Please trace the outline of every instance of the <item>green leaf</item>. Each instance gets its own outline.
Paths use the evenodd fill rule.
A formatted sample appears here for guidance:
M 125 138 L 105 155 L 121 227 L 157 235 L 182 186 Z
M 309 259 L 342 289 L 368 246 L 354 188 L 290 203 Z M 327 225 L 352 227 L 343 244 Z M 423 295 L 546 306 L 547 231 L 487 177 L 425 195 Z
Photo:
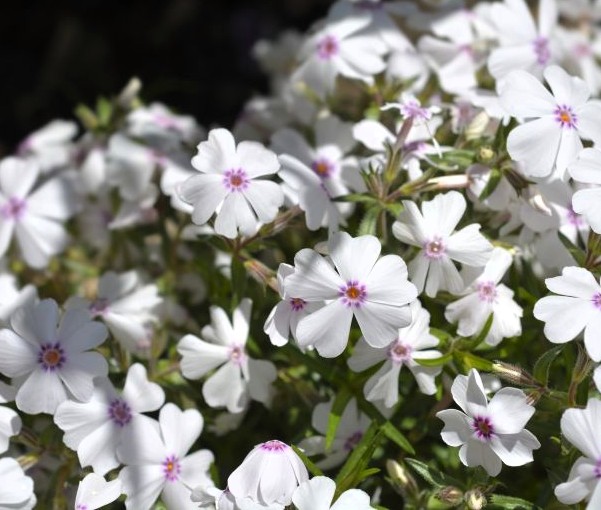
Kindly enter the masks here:
M 74 112 L 76 116 L 87 130 L 91 131 L 95 130 L 98 126 L 99 122 L 95 114 L 87 105 L 81 104 L 76 107 L 75 112 Z
M 540 507 L 532 503 L 527 501 L 520 498 L 502 495 L 493 494 L 490 498 L 489 503 L 485 508 L 498 509 L 525 510 L 540 510 Z
M 381 471 L 379 468 L 370 468 L 364 470 L 360 473 L 356 477 L 355 481 L 357 484 L 369 477 L 378 473 Z
M 491 329 L 493 323 L 494 317 L 494 313 L 490 313 L 482 329 L 478 335 L 474 337 L 473 341 L 473 345 L 476 346 L 480 345 L 485 339 L 488 335 Z
M 298 455 L 305 465 L 308 471 L 314 476 L 323 476 L 322 470 L 318 467 L 306 456 L 304 452 L 295 445 L 291 444 L 291 446 L 295 453 Z
M 112 116 L 113 110 L 113 105 L 111 101 L 103 97 L 98 97 L 96 105 L 96 110 L 98 119 L 100 126 L 105 127 L 109 125 Z
M 462 365 L 465 372 L 469 371 L 472 368 L 479 370 L 490 372 L 492 369 L 493 363 L 490 361 L 475 355 L 469 352 L 459 351 L 454 351 L 453 356 L 456 362 Z
M 375 235 L 376 233 L 377 222 L 381 211 L 378 206 L 373 206 L 368 208 L 359 225 L 357 236 L 366 235 Z
M 482 191 L 479 196 L 479 200 L 483 201 L 489 197 L 496 189 L 501 180 L 503 174 L 500 170 L 496 168 L 492 168 L 490 172 L 489 180 Z
M 377 203 L 378 199 L 371 195 L 362 193 L 356 193 L 354 194 L 349 194 L 337 197 L 332 200 L 334 201 L 339 202 L 343 202 L 364 203 L 373 204 Z
M 454 486 L 459 488 L 463 488 L 463 484 L 458 480 L 443 473 L 435 468 L 431 467 L 424 463 L 416 459 L 410 458 L 406 458 L 405 461 L 418 475 L 435 488 L 440 488 L 448 486 Z
M 415 450 L 413 448 L 411 444 L 408 440 L 391 422 L 387 421 L 382 425 L 381 429 L 387 438 L 391 440 L 401 448 L 407 452 L 411 454 L 415 454 Z
M 574 244 L 562 233 L 558 231 L 558 235 L 560 240 L 564 246 L 572 256 L 581 268 L 586 266 L 586 254 L 583 249 Z
M 328 425 L 326 433 L 326 450 L 329 450 L 335 438 L 336 432 L 341 419 L 341 417 L 346 407 L 352 396 L 352 393 L 346 388 L 342 388 L 336 396 L 331 409 L 328 420 Z
M 547 386 L 551 364 L 563 349 L 566 344 L 561 344 L 552 348 L 539 357 L 534 366 L 533 371 L 533 378 L 544 386 Z
M 422 366 L 429 367 L 434 367 L 441 366 L 445 364 L 453 358 L 453 356 L 450 352 L 440 357 L 436 358 L 414 358 L 415 362 Z

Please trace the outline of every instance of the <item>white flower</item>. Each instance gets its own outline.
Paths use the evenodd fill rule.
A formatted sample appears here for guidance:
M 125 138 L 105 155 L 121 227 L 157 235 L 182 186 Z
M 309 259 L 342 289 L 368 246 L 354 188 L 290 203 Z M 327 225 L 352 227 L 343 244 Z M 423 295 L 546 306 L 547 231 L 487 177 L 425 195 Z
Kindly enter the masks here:
M 352 238 L 348 233 L 341 232 L 331 235 L 328 245 L 329 255 L 335 267 L 312 249 L 303 249 L 295 255 L 295 272 L 284 280 L 286 295 L 295 296 L 308 302 L 329 301 L 324 307 L 300 320 L 297 327 L 298 342 L 301 347 L 314 346 L 322 357 L 335 357 L 342 353 L 347 344 L 352 318 L 356 318 L 362 333 L 368 343 L 376 348 L 388 345 L 397 335 L 399 327 L 404 327 L 411 321 L 408 304 L 416 298 L 416 287 L 407 281 L 406 265 L 399 256 L 389 255 L 379 258 L 382 246 L 376 237 L 367 235 Z
M 349 367 L 356 372 L 362 371 L 378 363 L 385 361 L 376 373 L 365 383 L 364 392 L 366 399 L 373 402 L 382 401 L 387 408 L 393 407 L 397 403 L 399 394 L 399 378 L 401 369 L 406 365 L 415 378 L 421 392 L 431 395 L 436 392 L 434 379 L 442 371 L 442 366 L 436 367 L 427 367 L 419 364 L 419 359 L 438 358 L 442 354 L 438 351 L 428 349 L 439 344 L 439 340 L 429 333 L 430 314 L 423 308 L 417 299 L 411 305 L 412 321 L 410 325 L 398 330 L 398 338 L 385 348 L 376 349 L 368 345 L 364 339 L 360 339 L 356 346 L 352 356 L 348 360 Z
M 9 271 L 0 269 L 0 324 L 4 325 L 8 324 L 11 315 L 19 308 L 33 304 L 38 298 L 37 289 L 34 285 L 30 284 L 23 286 L 19 291 L 18 282 L 16 276 Z
M 428 296 L 434 297 L 439 290 L 447 290 L 454 294 L 459 294 L 464 288 L 464 283 L 452 260 L 467 266 L 482 267 L 487 263 L 492 252 L 492 246 L 479 232 L 480 224 L 472 224 L 454 233 L 454 231 L 466 209 L 466 201 L 459 192 L 453 191 L 444 194 L 438 194 L 430 201 L 423 201 L 421 213 L 416 204 L 410 201 L 403 201 L 404 209 L 399 218 L 393 225 L 393 235 L 404 243 L 420 247 L 420 251 L 409 264 L 409 273 L 419 292 L 425 291 Z
M 581 137 L 601 144 L 601 104 L 589 101 L 590 89 L 582 79 L 568 75 L 563 69 L 557 66 L 550 66 L 544 70 L 544 76 L 552 91 L 548 91 L 539 80 L 527 72 L 519 70 L 510 73 L 500 91 L 500 98 L 503 108 L 514 117 L 532 119 L 512 129 L 507 138 L 507 149 L 513 160 L 523 163 L 523 171 L 526 176 L 541 178 L 550 175 L 555 168 L 558 176 L 563 178 L 566 169 L 576 158 L 583 147 Z
M 386 44 L 377 35 L 358 33 L 370 23 L 370 16 L 364 13 L 334 20 L 328 20 L 323 28 L 307 40 L 299 52 L 299 59 L 303 62 L 291 77 L 293 83 L 304 83 L 318 95 L 324 97 L 334 89 L 336 78 L 339 74 L 351 79 L 357 79 L 369 84 L 373 83 L 373 75 L 379 73 L 385 69 L 386 65 L 382 57 L 387 51 Z
M 108 337 L 105 325 L 91 321 L 88 313 L 82 310 L 67 310 L 59 321 L 59 310 L 55 300 L 47 299 L 37 304 L 17 311 L 11 318 L 11 326 L 13 330 L 6 329 L 0 330 L 0 372 L 9 377 L 15 378 L 19 384 L 16 396 L 16 405 L 22 411 L 30 414 L 45 413 L 53 414 L 58 405 L 69 398 L 84 402 L 90 399 L 94 390 L 93 381 L 94 377 L 107 376 L 108 366 L 106 359 L 99 353 L 89 351 L 102 343 Z
M 73 150 L 73 145 L 72 141 L 78 131 L 77 124 L 71 121 L 57 119 L 50 122 L 41 128 L 27 136 L 19 145 L 17 152 L 18 156 L 34 160 L 40 167 L 43 173 L 47 173 L 54 169 L 67 165 L 71 157 Z
M 245 298 L 235 310 L 233 316 L 233 325 L 229 320 L 224 310 L 214 306 L 210 308 L 212 325 L 203 327 L 202 333 L 203 339 L 188 334 L 179 341 L 177 349 L 182 357 L 180 365 L 184 376 L 191 379 L 199 379 L 214 368 L 221 367 L 204 382 L 202 393 L 207 403 L 212 407 L 226 406 L 230 413 L 239 413 L 245 409 L 250 398 L 267 404 L 270 398 L 271 383 L 275 380 L 277 375 L 275 367 L 272 362 L 250 358 L 245 347 L 248 337 L 252 300 Z
M 122 483 L 117 479 L 108 482 L 101 476 L 95 473 L 90 473 L 79 483 L 75 501 L 75 506 L 74 510 L 95 510 L 109 504 L 119 498 L 122 492 Z
M 544 333 L 548 340 L 554 343 L 564 343 L 572 340 L 584 330 L 584 344 L 588 354 L 596 362 L 601 361 L 601 343 L 597 334 L 601 328 L 601 286 L 596 280 L 592 273 L 583 268 L 575 267 L 564 267 L 561 276 L 545 279 L 548 290 L 560 295 L 543 297 L 535 305 L 533 313 L 536 318 L 545 322 Z
M 197 487 L 192 492 L 191 497 L 192 501 L 200 503 L 200 508 L 208 510 L 284 510 L 284 505 L 276 504 L 265 505 L 255 502 L 248 498 L 237 500 L 228 489 L 222 490 L 215 487 Z
M 357 489 L 351 489 L 340 494 L 335 503 L 330 506 L 334 497 L 336 486 L 334 481 L 324 476 L 317 476 L 303 483 L 298 487 L 293 496 L 292 500 L 295 506 L 299 510 L 374 510 L 370 503 L 370 498 L 364 491 Z
M 96 299 L 92 301 L 77 297 L 69 299 L 66 304 L 67 309 L 85 309 L 92 318 L 100 318 L 106 324 L 114 338 L 128 351 L 142 357 L 149 357 L 151 347 L 151 336 L 149 332 L 149 325 L 158 320 L 156 309 L 163 301 L 158 292 L 157 284 L 144 284 L 141 273 L 133 270 L 123 273 L 117 273 L 110 271 L 102 275 L 98 281 Z
M 198 145 L 198 153 L 192 160 L 192 165 L 201 173 L 191 177 L 180 185 L 179 194 L 184 201 L 193 204 L 192 221 L 198 225 L 204 225 L 216 211 L 215 230 L 218 234 L 234 239 L 240 230 L 241 235 L 251 235 L 255 233 L 260 223 L 272 222 L 283 202 L 283 192 L 276 183 L 256 178 L 274 174 L 280 169 L 276 155 L 257 142 L 243 141 L 236 146 L 232 135 L 227 129 L 213 129 L 208 136 L 208 140 Z
M 255 447 L 228 478 L 228 489 L 237 501 L 248 497 L 254 502 L 266 506 L 274 504 L 289 505 L 291 501 L 292 495 L 300 483 L 308 480 L 308 472 L 302 461 L 287 444 L 277 440 L 270 440 Z
M 446 306 L 445 318 L 452 323 L 458 322 L 458 334 L 465 337 L 476 335 L 482 330 L 490 314 L 493 313 L 493 322 L 485 340 L 490 345 L 496 345 L 504 338 L 520 335 L 522 330 L 520 319 L 523 314 L 522 308 L 513 301 L 514 292 L 509 288 L 500 282 L 506 272 L 512 264 L 512 257 L 509 252 L 501 248 L 495 248 L 490 259 L 482 272 L 467 288 L 464 292 L 466 296 Z
M 52 177 L 37 188 L 32 191 L 38 179 L 40 171 L 38 165 L 34 162 L 11 157 L 0 161 L 0 256 L 5 255 L 14 232 L 24 261 L 33 268 L 43 268 L 48 264 L 50 257 L 61 252 L 67 244 L 69 237 L 62 223 L 74 214 L 77 205 L 66 179 L 59 177 Z
M 207 450 L 200 450 L 188 456 L 185 455 L 200 435 L 203 427 L 203 418 L 195 408 L 182 411 L 174 404 L 168 403 L 161 409 L 158 423 L 148 420 L 137 421 L 134 426 L 128 428 L 118 451 L 118 457 L 126 465 L 118 474 L 123 486 L 123 492 L 128 495 L 125 503 L 127 510 L 149 510 L 160 494 L 167 508 L 181 510 L 195 510 L 198 506 L 190 500 L 191 487 L 213 485 L 208 474 L 208 469 L 213 460 L 213 454 Z
M 118 393 L 108 379 L 97 379 L 95 389 L 89 402 L 81 403 L 70 401 L 63 402 L 57 409 L 54 418 L 55 423 L 65 432 L 63 440 L 68 447 L 77 451 L 80 464 L 84 467 L 90 465 L 97 474 L 103 475 L 120 464 L 115 454 L 126 429 L 135 426 L 135 421 L 152 419 L 140 414 L 159 409 L 165 400 L 164 393 L 160 386 L 147 380 L 146 368 L 137 363 L 129 367 L 122 395 Z
M 284 346 L 288 341 L 291 334 L 296 342 L 297 340 L 296 332 L 299 321 L 307 315 L 317 310 L 321 305 L 315 302 L 310 303 L 298 298 L 286 296 L 284 292 L 285 284 L 284 285 L 285 278 L 294 273 L 294 268 L 288 264 L 281 263 L 278 269 L 277 275 L 278 289 L 282 301 L 275 306 L 271 311 L 264 325 L 264 331 L 269 337 L 272 344 L 276 346 Z
M 572 205 L 575 212 L 584 216 L 591 227 L 597 233 L 601 233 L 601 150 L 593 148 L 585 148 L 578 156 L 577 160 L 572 163 L 568 168 L 569 173 L 573 179 L 579 182 L 589 184 L 593 184 L 596 186 L 576 191 L 572 198 Z
M 0 453 L 3 453 L 7 451 L 9 447 L 9 439 L 20 432 L 22 425 L 21 419 L 15 411 L 7 407 L 0 406 Z M 0 403 L 4 404 L 14 400 L 15 394 L 16 392 L 14 388 L 0 381 Z
M 561 425 L 562 434 L 584 455 L 578 458 L 570 470 L 568 481 L 555 486 L 555 494 L 562 503 L 569 505 L 573 505 L 583 500 L 587 500 L 586 510 L 595 510 L 601 507 L 601 438 L 598 433 L 601 428 L 601 399 L 589 399 L 585 409 L 568 409 L 562 414 Z
M 24 474 L 23 470 L 17 461 L 12 458 L 5 457 L 0 459 L 0 508 L 8 510 L 32 510 L 37 502 L 35 497 L 33 480 Z
M 439 412 L 435 415 L 446 423 L 441 433 L 443 441 L 452 447 L 461 446 L 458 457 L 465 466 L 482 466 L 490 476 L 496 476 L 500 473 L 503 463 L 509 466 L 520 466 L 532 461 L 532 450 L 540 448 L 540 444 L 533 434 L 523 428 L 534 413 L 534 407 L 528 404 L 527 397 L 523 391 L 515 388 L 502 388 L 488 401 L 479 373 L 475 369 L 471 369 L 468 376 L 458 375 L 454 380 L 451 391 L 454 399 L 464 412 L 450 408 Z
M 333 404 L 333 400 L 317 404 L 312 412 L 312 427 L 323 435 L 312 436 L 301 441 L 299 445 L 308 456 L 325 455 L 325 458 L 315 464 L 321 469 L 330 469 L 343 463 L 361 439 L 371 422 L 370 418 L 358 409 L 357 402 L 353 397 L 346 406 L 340 418 L 333 441 L 329 449 L 326 449 L 325 436 L 327 432 L 329 418 Z

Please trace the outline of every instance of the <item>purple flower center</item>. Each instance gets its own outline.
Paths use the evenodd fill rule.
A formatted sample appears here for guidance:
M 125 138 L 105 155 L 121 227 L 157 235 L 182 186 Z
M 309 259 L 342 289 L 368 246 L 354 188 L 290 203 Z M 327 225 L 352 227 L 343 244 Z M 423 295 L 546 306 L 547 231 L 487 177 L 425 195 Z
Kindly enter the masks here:
M 497 293 L 496 284 L 492 281 L 486 281 L 477 283 L 478 298 L 479 296 L 480 301 L 491 303 L 495 302 L 497 297 Z
M 554 112 L 555 116 L 555 120 L 559 123 L 562 128 L 576 128 L 578 119 L 576 114 L 570 106 L 566 105 L 558 105 Z
M 387 352 L 387 356 L 392 362 L 396 364 L 400 364 L 408 361 L 412 359 L 412 354 L 413 350 L 412 346 L 402 343 L 399 339 L 389 346 Z
M 312 163 L 311 168 L 320 178 L 325 179 L 331 176 L 335 169 L 335 165 L 326 158 L 319 158 Z
M 247 189 L 249 185 L 250 181 L 247 174 L 244 170 L 239 168 L 240 169 L 231 169 L 226 171 L 223 179 L 223 183 L 226 189 L 230 192 L 242 191 Z
M 434 238 L 426 242 L 423 246 L 424 251 L 427 258 L 432 259 L 439 259 L 445 255 L 446 251 L 446 247 L 442 240 L 439 236 L 435 236 Z
M 597 461 L 594 470 L 594 474 L 597 479 L 601 479 L 601 459 L 600 459 L 598 460 Z
M 404 118 L 408 118 L 420 120 L 429 120 L 432 116 L 432 115 L 428 108 L 422 107 L 418 101 L 414 100 L 408 100 L 401 105 L 400 111 Z
M 108 411 L 109 416 L 112 421 L 118 426 L 123 427 L 128 424 L 129 424 L 132 418 L 131 408 L 129 406 L 123 399 L 117 398 L 110 403 Z
M 85 504 L 78 503 L 75 507 L 75 510 L 88 510 L 88 506 Z
M 229 356 L 230 360 L 236 365 L 239 366 L 245 362 L 246 358 L 246 353 L 244 347 L 237 345 L 233 345 L 230 349 Z
M 567 212 L 566 214 L 568 223 L 577 227 L 582 226 L 584 222 L 582 216 L 576 213 L 573 209 L 571 204 L 570 203 L 567 207 Z
M 89 306 L 89 310 L 93 317 L 94 318 L 105 315 L 108 310 L 109 302 L 106 298 L 99 298 L 92 302 Z
M 592 301 L 593 305 L 598 309 L 601 310 L 601 292 L 598 292 L 593 296 Z
M 306 305 L 306 301 L 300 298 L 291 298 L 289 301 L 292 310 L 296 312 L 302 311 Z
M 363 436 L 363 432 L 359 431 L 357 431 L 347 438 L 344 444 L 344 450 L 348 451 L 352 451 L 360 441 L 361 440 Z
M 366 286 L 355 280 L 349 280 L 347 283 L 339 288 L 339 296 L 346 307 L 360 307 L 366 299 L 367 295 Z
M 374 11 L 383 9 L 382 8 L 382 2 L 379 1 L 363 0 L 354 3 L 354 7 L 364 10 Z
M 174 455 L 170 455 L 162 462 L 164 476 L 167 481 L 172 482 L 177 481 L 181 472 L 181 465 L 178 457 Z
M 52 343 L 51 341 L 42 345 L 38 353 L 38 362 L 42 367 L 44 371 L 54 371 L 62 368 L 63 365 L 66 361 L 65 353 L 59 342 Z
M 489 440 L 494 434 L 494 427 L 491 421 L 488 417 L 478 417 L 473 418 L 472 424 L 472 428 L 474 431 L 477 438 L 481 440 Z
M 319 57 L 324 60 L 329 60 L 339 52 L 339 44 L 338 40 L 334 37 L 330 35 L 325 35 L 317 44 L 317 53 Z
M 545 66 L 550 61 L 551 57 L 551 52 L 549 46 L 549 41 L 546 37 L 540 36 L 533 41 L 533 49 L 535 54 L 537 58 L 537 63 L 541 66 Z
M 422 141 L 413 141 L 407 143 L 403 145 L 403 151 L 406 153 L 421 153 L 425 150 L 426 146 L 426 143 Z
M 26 205 L 27 205 L 25 200 L 17 197 L 12 197 L 0 208 L 0 212 L 5 219 L 19 220 L 23 215 L 26 210 Z
M 281 452 L 287 449 L 289 447 L 285 444 L 280 441 L 276 440 L 270 440 L 260 445 L 260 449 L 265 451 L 272 452 Z
M 590 44 L 586 43 L 578 43 L 573 47 L 572 51 L 575 57 L 581 58 L 588 57 L 592 56 L 593 54 L 592 49 Z

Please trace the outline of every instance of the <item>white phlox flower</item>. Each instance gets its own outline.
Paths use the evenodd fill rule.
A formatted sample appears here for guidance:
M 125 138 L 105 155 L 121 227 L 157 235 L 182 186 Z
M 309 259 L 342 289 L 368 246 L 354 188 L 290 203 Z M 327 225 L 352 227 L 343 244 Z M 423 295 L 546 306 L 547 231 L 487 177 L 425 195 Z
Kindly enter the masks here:
M 54 418 L 55 423 L 65 432 L 63 440 L 68 447 L 77 451 L 79 461 L 82 467 L 91 466 L 96 474 L 103 475 L 120 465 L 115 453 L 126 429 L 135 426 L 137 420 L 152 420 L 141 413 L 157 410 L 163 405 L 165 398 L 163 390 L 159 385 L 148 381 L 146 370 L 142 365 L 136 363 L 129 368 L 122 393 L 117 392 L 109 379 L 97 379 L 91 399 L 85 403 L 67 401 L 58 406 Z
M 177 345 L 177 351 L 182 357 L 180 365 L 184 377 L 191 379 L 199 379 L 212 370 L 218 368 L 204 383 L 202 393 L 207 403 L 212 407 L 226 407 L 230 413 L 239 413 L 247 407 L 250 399 L 268 404 L 271 397 L 271 385 L 277 376 L 276 368 L 270 361 L 260 360 L 249 357 L 245 347 L 248 338 L 252 301 L 246 297 L 234 311 L 231 323 L 224 310 L 214 306 L 210 307 L 211 324 L 202 329 L 202 339 L 190 334 L 183 337 Z
M 100 318 L 107 326 L 112 335 L 126 350 L 144 358 L 148 358 L 152 346 L 150 325 L 158 321 L 156 310 L 163 302 L 163 298 L 158 293 L 158 288 L 156 284 L 152 283 L 145 284 L 140 271 L 133 270 L 123 273 L 117 273 L 110 271 L 102 275 L 98 281 L 96 298 L 91 301 L 78 297 L 70 298 L 65 305 L 69 309 L 85 309 L 92 318 Z
M 513 299 L 514 292 L 509 288 L 500 282 L 506 272 L 512 264 L 513 259 L 510 253 L 502 248 L 495 248 L 483 272 L 463 291 L 464 297 L 446 306 L 445 317 L 449 322 L 458 323 L 457 333 L 465 338 L 478 334 L 484 326 L 490 314 L 493 313 L 493 321 L 484 341 L 490 345 L 496 345 L 504 338 L 520 335 L 522 330 L 520 318 L 523 314 L 523 310 Z
M 571 76 L 558 66 L 550 66 L 545 69 L 544 76 L 551 90 L 547 90 L 537 78 L 525 71 L 517 70 L 510 73 L 499 91 L 502 106 L 512 116 L 523 119 L 530 119 L 512 130 L 507 137 L 507 149 L 513 160 L 523 163 L 523 173 L 528 177 L 541 178 L 548 177 L 554 170 L 558 177 L 565 178 L 565 170 L 576 158 L 583 147 L 581 139 L 591 140 L 598 144 L 601 143 L 601 103 L 589 101 L 590 93 L 588 85 L 580 78 Z
M 264 327 L 264 331 L 269 337 L 272 344 L 276 346 L 283 346 L 288 342 L 290 335 L 297 342 L 296 330 L 299 321 L 307 315 L 319 309 L 322 305 L 317 302 L 310 303 L 298 298 L 286 296 L 284 292 L 285 286 L 285 279 L 294 272 L 294 268 L 288 264 L 281 263 L 278 269 L 277 280 L 279 293 L 282 300 L 271 311 L 266 320 Z
M 293 503 L 298 510 L 374 510 L 370 503 L 369 495 L 363 491 L 358 489 L 350 489 L 340 494 L 333 506 L 332 503 L 336 487 L 335 482 L 329 478 L 324 476 L 317 476 L 299 485 L 292 498 Z
M 512 70 L 520 69 L 531 73 L 538 77 L 541 76 L 545 67 L 558 61 L 560 57 L 560 48 L 554 33 L 557 25 L 558 14 L 556 0 L 540 0 L 538 4 L 538 18 L 535 22 L 526 2 L 522 0 L 506 0 L 493 3 L 489 11 L 490 20 L 496 29 L 500 46 L 492 51 L 488 60 L 488 67 L 490 72 L 497 81 L 509 84 L 512 80 L 508 75 Z
M 403 200 L 404 210 L 392 227 L 394 236 L 402 242 L 422 248 L 408 265 L 410 278 L 420 293 L 425 290 L 428 296 L 433 297 L 441 290 L 447 290 L 453 294 L 460 294 L 464 289 L 465 285 L 453 261 L 472 267 L 484 267 L 491 255 L 493 247 L 480 232 L 480 224 L 471 224 L 458 231 L 454 231 L 466 209 L 466 199 L 458 192 L 452 191 L 445 194 L 438 194 L 431 200 L 422 202 L 420 211 L 416 203 Z
M 118 499 L 122 492 L 122 485 L 120 480 L 116 479 L 108 482 L 101 476 L 95 473 L 90 473 L 79 483 L 77 493 L 75 499 L 75 505 L 74 510 L 95 510 L 109 504 Z
M 562 66 L 571 74 L 579 75 L 587 84 L 593 93 L 598 94 L 601 90 L 601 68 L 596 61 L 601 55 L 601 41 L 600 34 L 597 33 L 596 37 L 578 30 L 572 30 L 562 29 L 558 31 L 559 41 L 563 48 L 563 52 L 565 56 L 562 62 Z
M 8 510 L 32 510 L 36 505 L 37 501 L 34 492 L 34 484 L 32 479 L 24 473 L 19 463 L 15 459 L 8 457 L 0 458 L 0 508 Z
M 319 97 L 324 97 L 334 89 L 337 75 L 341 75 L 351 79 L 360 80 L 368 84 L 372 84 L 374 75 L 383 71 L 386 65 L 382 57 L 388 50 L 387 46 L 378 35 L 366 33 L 362 31 L 371 23 L 371 16 L 366 13 L 359 13 L 340 19 L 327 19 L 324 27 L 316 33 L 309 37 L 299 52 L 299 59 L 302 63 L 294 73 L 291 78 L 292 83 L 303 83 L 315 92 Z
M 175 510 L 194 510 L 199 507 L 189 499 L 192 487 L 213 485 L 208 472 L 210 466 L 214 459 L 213 454 L 207 450 L 202 450 L 186 455 L 201 433 L 204 423 L 201 414 L 195 409 L 181 410 L 173 404 L 169 403 L 163 406 L 160 412 L 158 423 L 150 420 L 138 420 L 134 426 L 128 428 L 118 450 L 118 457 L 125 466 L 120 472 L 118 477 L 123 486 L 123 491 L 127 496 L 125 503 L 127 510 L 149 510 L 160 495 L 167 508 Z
M 349 402 L 342 413 L 331 447 L 326 449 L 326 439 L 329 417 L 333 404 L 333 400 L 317 404 L 312 412 L 312 427 L 321 434 L 304 439 L 299 444 L 307 456 L 324 455 L 326 456 L 315 464 L 321 469 L 330 469 L 340 465 L 350 454 L 362 438 L 370 423 L 370 418 L 359 410 L 356 399 L 352 398 Z
M 18 388 L 15 400 L 18 409 L 29 414 L 46 413 L 53 414 L 59 404 L 70 398 L 84 403 L 91 398 L 94 388 L 93 381 L 95 377 L 107 377 L 108 365 L 104 356 L 97 352 L 89 351 L 104 342 L 108 333 L 105 326 L 91 320 L 88 313 L 83 310 L 67 310 L 59 321 L 59 307 L 53 299 L 45 299 L 37 304 L 18 310 L 11 318 L 11 329 L 0 329 L 0 372 L 5 375 L 14 379 Z
M 490 476 L 498 476 L 504 463 L 509 466 L 521 466 L 533 461 L 532 451 L 539 448 L 540 444 L 534 435 L 524 428 L 527 422 L 535 412 L 534 407 L 528 403 L 526 394 L 521 389 L 505 387 L 501 389 L 488 401 L 478 370 L 471 369 L 468 376 L 458 375 L 454 380 L 451 391 L 454 399 L 463 411 L 448 409 L 439 412 L 435 415 L 446 423 L 441 433 L 444 443 L 454 447 L 460 446 L 459 457 L 463 464 L 470 467 L 482 466 Z
M 408 304 L 416 298 L 417 292 L 415 286 L 407 281 L 407 270 L 404 262 L 397 254 L 380 257 L 381 243 L 376 237 L 368 235 L 353 238 L 344 231 L 331 235 L 328 244 L 329 262 L 313 249 L 303 249 L 296 254 L 294 262 L 295 272 L 286 278 L 284 285 L 286 294 L 311 302 L 328 302 L 325 306 L 300 320 L 297 327 L 297 339 L 301 347 L 314 346 L 322 357 L 335 357 L 341 354 L 347 345 L 352 318 L 356 318 L 362 333 L 368 343 L 375 347 L 382 347 L 389 344 L 397 336 L 398 328 L 408 325 L 411 319 Z
M 601 0 L 557 0 L 560 13 L 570 19 L 576 21 L 586 20 L 592 23 L 601 20 Z
M 0 324 L 4 325 L 8 325 L 11 315 L 19 308 L 33 304 L 38 298 L 37 288 L 31 284 L 26 285 L 19 290 L 16 276 L 6 269 L 2 269 L 0 264 Z
M 430 314 L 423 308 L 417 299 L 411 305 L 412 321 L 410 325 L 398 330 L 398 338 L 385 348 L 376 349 L 368 345 L 364 339 L 360 339 L 348 361 L 349 367 L 357 373 L 383 361 L 381 368 L 365 383 L 364 392 L 366 399 L 373 402 L 382 401 L 387 408 L 393 407 L 398 401 L 399 393 L 399 376 L 403 366 L 407 366 L 415 378 L 421 392 L 432 396 L 436 391 L 435 378 L 442 370 L 442 366 L 436 367 L 421 366 L 418 360 L 436 358 L 441 356 L 440 351 L 429 349 L 439 344 L 439 339 L 429 333 Z
M 284 506 L 276 503 L 267 505 L 257 503 L 248 498 L 237 500 L 228 489 L 222 490 L 215 487 L 197 487 L 192 491 L 191 498 L 194 502 L 200 503 L 200 508 L 206 510 L 283 510 Z
M 192 160 L 192 164 L 199 173 L 191 177 L 179 186 L 180 199 L 193 205 L 192 220 L 196 225 L 203 225 L 217 212 L 214 226 L 217 233 L 229 238 L 235 238 L 238 234 L 251 235 L 255 233 L 261 223 L 270 223 L 275 217 L 279 208 L 283 203 L 283 193 L 279 185 L 274 182 L 257 178 L 275 174 L 280 168 L 276 155 L 257 142 L 243 141 L 236 146 L 234 138 L 228 130 L 221 128 L 210 130 L 207 141 L 198 144 L 198 153 Z
M 574 339 L 584 331 L 584 344 L 589 357 L 597 362 L 601 361 L 601 342 L 598 335 L 601 325 L 601 286 L 597 281 L 592 273 L 586 269 L 577 267 L 564 267 L 561 276 L 546 279 L 545 282 L 548 289 L 558 295 L 543 297 L 536 303 L 533 312 L 534 317 L 545 322 L 544 333 L 547 339 L 554 343 L 564 343 Z
M 66 166 L 69 162 L 72 156 L 73 150 L 73 140 L 78 131 L 76 122 L 59 119 L 50 122 L 41 128 L 30 134 L 20 143 L 17 152 L 17 156 L 35 161 L 40 166 L 42 173 L 47 173 L 55 169 Z
M 594 510 L 601 507 L 601 439 L 598 434 L 601 427 L 601 400 L 594 398 L 590 398 L 585 409 L 567 409 L 563 414 L 561 420 L 561 430 L 566 439 L 578 449 L 583 455 L 576 460 L 569 473 L 568 481 L 557 485 L 554 492 L 560 502 L 569 505 L 574 505 L 583 500 L 587 502 L 586 510 Z
M 4 453 L 8 450 L 10 437 L 17 435 L 21 431 L 22 423 L 21 419 L 17 413 L 8 407 L 0 406 L 0 453 Z M 14 400 L 16 391 L 14 388 L 0 381 L 0 404 L 5 404 Z
M 601 150 L 593 148 L 586 148 L 579 154 L 577 159 L 568 168 L 569 173 L 573 179 L 581 183 L 591 184 L 595 187 L 589 187 L 576 191 L 572 198 L 572 205 L 575 212 L 584 216 L 592 229 L 597 233 L 601 233 Z
M 72 187 L 67 179 L 59 176 L 51 177 L 36 188 L 41 171 L 35 161 L 10 157 L 0 161 L 0 256 L 5 255 L 14 234 L 23 258 L 28 265 L 39 269 L 47 266 L 51 257 L 63 251 L 69 241 L 69 237 L 63 223 L 76 212 L 77 206 Z
M 469 183 L 467 190 L 467 196 L 471 200 L 488 208 L 494 211 L 500 211 L 504 212 L 508 209 L 510 202 L 517 200 L 517 194 L 515 190 L 505 177 L 502 177 L 494 191 L 485 200 L 480 200 L 479 198 L 489 181 L 491 176 L 491 168 L 480 164 L 474 164 L 466 169 L 466 173 Z
M 286 506 L 290 504 L 294 492 L 299 485 L 308 480 L 308 472 L 302 461 L 290 446 L 278 440 L 271 440 L 256 446 L 229 477 L 227 483 L 228 491 L 239 501 L 249 498 L 252 502 L 267 506 L 275 504 Z

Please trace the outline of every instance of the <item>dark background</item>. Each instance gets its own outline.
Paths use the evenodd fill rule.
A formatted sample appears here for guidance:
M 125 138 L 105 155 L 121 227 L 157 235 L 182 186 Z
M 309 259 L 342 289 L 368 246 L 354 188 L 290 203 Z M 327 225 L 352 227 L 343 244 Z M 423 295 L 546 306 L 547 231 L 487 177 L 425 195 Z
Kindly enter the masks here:
M 250 55 L 253 44 L 261 38 L 274 38 L 285 28 L 307 29 L 312 22 L 325 15 L 333 0 L 83 0 L 28 1 L 2 2 L 0 9 L 0 91 L 0 156 L 12 152 L 16 144 L 29 133 L 55 118 L 73 118 L 73 110 L 78 103 L 93 104 L 98 95 L 112 96 L 117 93 L 133 75 L 140 77 L 143 83 L 142 98 L 146 101 L 159 100 L 181 112 L 193 115 L 204 126 L 214 123 L 231 126 L 246 99 L 258 92 L 267 92 L 267 81 Z

